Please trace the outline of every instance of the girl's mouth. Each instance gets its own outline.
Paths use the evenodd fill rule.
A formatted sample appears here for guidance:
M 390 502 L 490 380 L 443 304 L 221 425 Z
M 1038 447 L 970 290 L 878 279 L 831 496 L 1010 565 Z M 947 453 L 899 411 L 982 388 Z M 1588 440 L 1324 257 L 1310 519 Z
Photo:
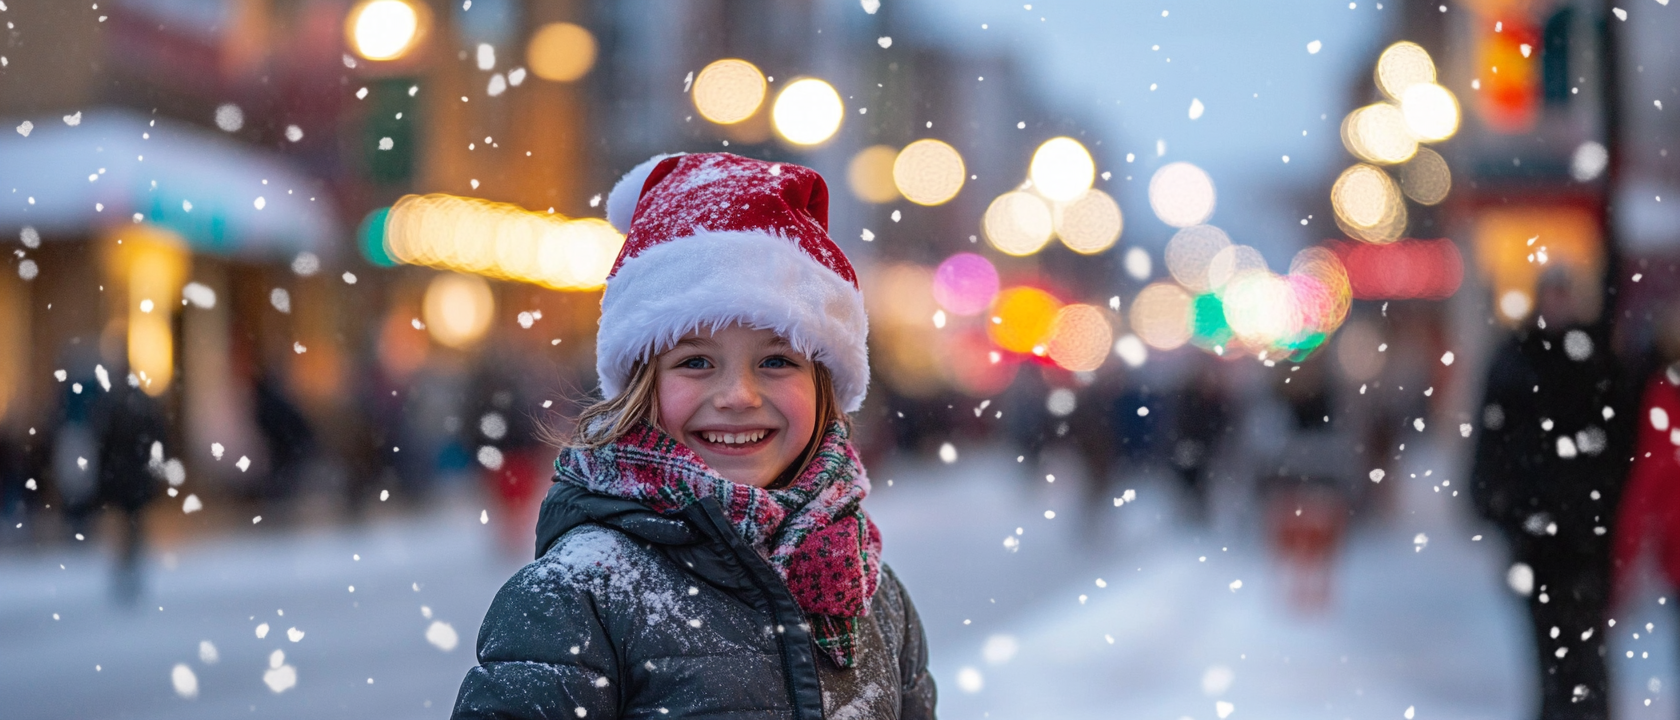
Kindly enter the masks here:
M 775 429 L 762 428 L 735 432 L 703 431 L 695 433 L 709 449 L 730 454 L 751 452 L 765 445 L 776 433 Z

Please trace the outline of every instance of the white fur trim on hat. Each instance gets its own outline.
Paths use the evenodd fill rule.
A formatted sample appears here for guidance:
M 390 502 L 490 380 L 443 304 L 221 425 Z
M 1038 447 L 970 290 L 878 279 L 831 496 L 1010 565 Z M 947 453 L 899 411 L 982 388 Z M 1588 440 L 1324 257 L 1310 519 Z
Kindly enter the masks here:
M 657 155 L 637 165 L 622 177 L 614 186 L 607 197 L 606 206 L 607 221 L 622 234 L 628 234 L 635 210 L 646 180 L 658 162 L 684 153 L 670 153 Z
M 721 327 L 735 323 L 776 331 L 798 351 L 825 365 L 833 375 L 837 399 L 844 412 L 857 412 L 865 396 L 870 378 L 866 341 L 869 328 L 861 292 L 849 282 L 802 251 L 793 241 L 761 231 L 702 231 L 696 235 L 659 244 L 626 261 L 606 285 L 597 340 L 597 368 L 604 397 L 614 398 L 624 390 L 634 363 L 644 361 L 673 346 L 678 339 L 702 326 Z

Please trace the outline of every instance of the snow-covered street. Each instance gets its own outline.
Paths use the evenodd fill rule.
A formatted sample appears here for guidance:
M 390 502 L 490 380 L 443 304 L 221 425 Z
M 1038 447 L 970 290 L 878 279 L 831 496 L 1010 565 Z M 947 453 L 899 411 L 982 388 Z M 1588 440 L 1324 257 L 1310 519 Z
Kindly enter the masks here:
M 1519 599 L 1503 586 L 1505 559 L 1491 537 L 1478 542 L 1456 499 L 1418 481 L 1402 482 L 1396 521 L 1355 530 L 1339 558 L 1329 610 L 1303 615 L 1283 601 L 1283 572 L 1247 524 L 1201 533 L 1175 520 L 1171 488 L 1140 478 L 1135 501 L 1083 519 L 1071 480 L 1050 484 L 1007 457 L 977 449 L 954 462 L 890 466 L 877 473 L 870 506 L 887 539 L 886 557 L 913 592 L 928 629 L 946 718 L 1523 718 L 1533 693 Z M 37 554 L 9 551 L 0 564 L 0 692 L 8 718 L 445 717 L 471 657 L 476 627 L 497 587 L 520 563 L 501 551 L 475 500 L 458 497 L 420 515 L 374 521 L 366 527 L 256 531 L 187 545 L 151 557 L 147 594 L 138 608 L 119 608 L 108 600 L 108 559 L 94 547 L 56 547 Z M 1674 712 L 1671 614 L 1651 597 L 1617 627 L 1614 665 L 1622 718 L 1667 717 Z M 172 679 L 181 663 L 191 670 L 198 696 L 183 699 Z M 285 684 L 275 666 L 295 668 L 296 685 L 276 694 L 266 681 Z

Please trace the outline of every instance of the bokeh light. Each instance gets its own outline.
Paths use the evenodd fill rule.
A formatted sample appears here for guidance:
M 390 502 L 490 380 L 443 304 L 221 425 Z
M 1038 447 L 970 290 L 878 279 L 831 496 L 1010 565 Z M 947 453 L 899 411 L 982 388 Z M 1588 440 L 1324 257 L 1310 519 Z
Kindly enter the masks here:
M 1456 246 L 1450 239 L 1428 240 L 1408 240 L 1380 246 L 1351 242 L 1333 242 L 1330 246 L 1344 266 L 1353 297 L 1361 300 L 1420 299 L 1440 300 L 1452 296 L 1460 287 L 1463 277 L 1463 260 Z
M 1123 219 L 1120 207 L 1112 197 L 1100 190 L 1093 188 L 1086 191 L 1073 201 L 1057 206 L 1055 229 L 1058 236 L 1067 247 L 1080 254 L 1093 254 L 1102 252 L 1113 246 L 1123 232 Z
M 1183 346 L 1192 336 L 1192 296 L 1176 284 L 1165 282 L 1157 282 L 1145 287 L 1132 302 L 1130 313 L 1130 324 L 1133 332 L 1151 347 L 1162 350 L 1171 350 Z
M 730 58 L 714 61 L 701 70 L 695 79 L 692 95 L 696 110 L 708 121 L 724 125 L 742 122 L 756 113 L 766 97 L 767 85 L 765 77 L 756 66 L 744 60 Z
M 1351 236 L 1364 241 L 1381 244 L 1395 241 L 1404 233 L 1406 222 L 1406 209 L 1398 187 L 1385 171 L 1371 165 L 1356 164 L 1343 172 L 1332 187 L 1331 198 L 1338 225 Z
M 597 54 L 597 46 L 594 36 L 586 29 L 573 23 L 549 23 L 534 32 L 527 46 L 527 63 L 531 72 L 539 78 L 557 82 L 571 82 L 581 79 L 593 68 Z
M 1039 251 L 1052 237 L 1054 226 L 1051 208 L 1038 195 L 1017 191 L 1012 191 L 999 196 L 988 207 L 982 218 L 982 228 L 989 243 L 1001 252 L 1016 256 L 1027 256 Z
M 1148 191 L 1151 207 L 1162 222 L 1175 227 L 1188 227 L 1202 223 L 1212 216 L 1216 203 L 1216 193 L 1214 184 L 1206 172 L 1194 165 L 1186 162 L 1174 162 L 1160 168 L 1152 175 Z
M 1389 97 L 1396 100 L 1401 99 L 1407 89 L 1418 83 L 1435 83 L 1437 77 L 1435 65 L 1428 52 L 1416 43 L 1403 41 L 1390 45 L 1379 57 L 1374 74 L 1377 87 Z
M 778 133 L 789 142 L 799 145 L 816 145 L 829 139 L 839 130 L 844 114 L 844 105 L 838 92 L 827 82 L 814 78 L 805 78 L 790 83 L 777 97 L 772 109 L 772 123 Z
M 1179 230 L 1167 244 L 1164 254 L 1164 260 L 1169 272 L 1176 281 L 1191 292 L 1198 294 L 1209 290 L 1209 269 L 1214 258 L 1222 251 L 1231 246 L 1231 241 L 1225 231 L 1210 225 L 1196 225 Z
M 848 183 L 853 193 L 860 201 L 876 204 L 882 204 L 896 201 L 900 196 L 893 177 L 894 165 L 898 152 L 888 145 L 876 145 L 865 148 L 854 155 L 848 166 Z
M 1401 108 L 1406 125 L 1414 137 L 1423 142 L 1439 142 L 1447 139 L 1456 133 L 1460 120 L 1460 107 L 1454 95 L 1444 87 L 1433 83 L 1417 83 L 1406 89 L 1401 99 Z
M 1084 146 L 1075 139 L 1067 137 L 1057 137 L 1045 142 L 1036 150 L 1030 163 L 1029 176 L 1035 189 L 1047 198 L 1055 201 L 1066 202 L 1074 200 L 1091 187 L 1095 177 L 1095 166 L 1093 158 Z
M 404 197 L 394 204 L 384 219 L 383 251 L 390 259 L 403 264 L 422 265 L 541 285 L 560 290 L 592 290 L 602 286 L 625 239 L 603 219 L 569 219 L 561 215 L 531 212 L 514 205 L 440 194 Z
M 1415 156 L 1400 168 L 1400 183 L 1402 190 L 1407 197 L 1423 205 L 1434 205 L 1443 201 L 1450 192 L 1452 185 L 1451 172 L 1446 162 L 1439 153 L 1427 148 L 1420 148 Z
M 1029 287 L 1013 287 L 1001 292 L 994 303 L 987 329 L 992 341 L 999 347 L 1010 352 L 1021 353 L 1043 354 L 1055 318 L 1062 305 L 1055 297 L 1040 289 Z
M 949 201 L 959 193 L 965 181 L 967 173 L 964 162 L 959 152 L 947 143 L 934 139 L 922 139 L 911 143 L 898 153 L 891 167 L 891 177 L 894 186 L 905 198 L 920 205 L 935 206 Z
M 1224 305 L 1219 296 L 1213 293 L 1205 293 L 1193 298 L 1190 311 L 1191 342 L 1199 347 L 1217 352 L 1232 341 L 1233 334 L 1226 319 Z
M 375 61 L 386 61 L 398 59 L 410 52 L 418 43 L 424 30 L 422 10 L 407 0 L 367 0 L 353 8 L 347 16 L 347 32 L 352 48 L 364 59 Z
M 969 316 L 979 314 L 989 306 L 999 292 L 999 276 L 992 263 L 980 255 L 972 253 L 958 253 L 943 261 L 935 272 L 932 292 L 937 303 L 948 312 L 960 316 Z
M 1344 120 L 1341 126 L 1341 134 L 1344 145 L 1349 152 L 1366 161 L 1381 164 L 1397 164 L 1410 159 L 1418 150 L 1418 140 L 1408 125 L 1406 116 L 1399 107 L 1387 103 L 1378 103 L 1354 110 Z
M 1321 333 L 1331 333 L 1344 322 L 1350 309 L 1353 296 L 1349 273 L 1336 253 L 1325 247 L 1309 247 L 1299 251 L 1290 263 L 1290 275 L 1292 282 L 1297 278 L 1311 281 L 1314 293 L 1311 299 L 1311 306 L 1303 312 L 1305 322 Z M 1297 296 L 1302 297 L 1301 290 L 1308 285 L 1302 284 L 1297 286 Z
M 1207 265 L 1205 285 L 1209 290 L 1220 291 L 1241 273 L 1252 271 L 1269 271 L 1268 266 L 1262 254 L 1255 248 L 1245 245 L 1229 245 L 1214 255 Z
M 494 297 L 488 283 L 479 277 L 454 273 L 441 273 L 428 284 L 423 300 L 422 315 L 429 333 L 440 344 L 455 348 L 469 347 L 481 339 L 489 328 L 494 311 Z
M 1046 347 L 1050 359 L 1064 369 L 1075 372 L 1089 372 L 1098 369 L 1108 356 L 1113 340 L 1113 330 L 1106 314 L 1102 309 L 1087 304 L 1072 304 L 1063 308 L 1056 313 L 1052 322 Z
M 1250 271 L 1237 275 L 1228 285 L 1222 298 L 1227 322 L 1235 335 L 1250 346 L 1263 348 L 1295 334 L 1301 326 L 1294 287 L 1287 280 L 1265 271 Z

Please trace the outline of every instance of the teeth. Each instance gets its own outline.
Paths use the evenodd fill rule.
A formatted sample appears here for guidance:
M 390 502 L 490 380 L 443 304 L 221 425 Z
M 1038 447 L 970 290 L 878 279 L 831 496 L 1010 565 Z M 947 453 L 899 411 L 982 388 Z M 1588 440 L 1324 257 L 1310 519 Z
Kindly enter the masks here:
M 703 437 L 709 442 L 721 444 L 746 444 L 759 441 L 767 435 L 768 430 L 756 430 L 751 432 L 741 433 L 717 433 L 711 432 L 703 433 Z

